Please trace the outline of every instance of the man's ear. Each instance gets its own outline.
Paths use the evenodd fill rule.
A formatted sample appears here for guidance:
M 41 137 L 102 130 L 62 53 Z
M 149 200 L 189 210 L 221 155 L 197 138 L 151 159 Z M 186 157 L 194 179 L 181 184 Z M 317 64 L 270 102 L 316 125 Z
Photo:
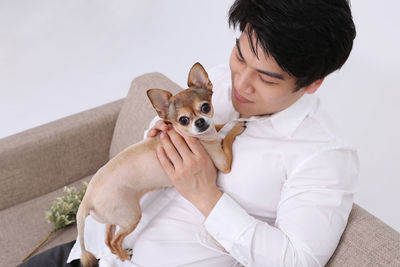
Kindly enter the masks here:
M 147 95 L 149 98 L 153 106 L 157 112 L 160 118 L 167 120 L 170 101 L 170 99 L 172 95 L 171 93 L 165 90 L 157 89 L 151 89 L 147 90 Z
M 316 92 L 317 90 L 321 85 L 324 80 L 324 78 L 322 78 L 320 79 L 315 81 L 309 85 L 303 88 L 303 91 L 308 94 L 312 94 Z
M 192 67 L 189 73 L 188 80 L 188 87 L 204 88 L 205 89 L 212 90 L 213 86 L 211 82 L 208 77 L 207 73 L 201 64 L 197 62 Z

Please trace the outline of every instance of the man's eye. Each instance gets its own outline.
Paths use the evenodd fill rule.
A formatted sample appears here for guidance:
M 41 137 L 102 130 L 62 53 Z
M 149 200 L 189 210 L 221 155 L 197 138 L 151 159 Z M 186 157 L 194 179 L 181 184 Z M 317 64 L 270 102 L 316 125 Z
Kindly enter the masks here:
M 206 113 L 210 112 L 211 108 L 209 104 L 208 103 L 204 103 L 201 107 L 201 112 Z
M 262 82 L 267 84 L 272 85 L 276 84 L 276 83 L 268 81 L 263 79 L 262 76 L 259 76 L 259 77 Z
M 179 123 L 183 126 L 184 126 L 188 125 L 190 121 L 188 117 L 184 116 L 183 116 L 179 118 Z

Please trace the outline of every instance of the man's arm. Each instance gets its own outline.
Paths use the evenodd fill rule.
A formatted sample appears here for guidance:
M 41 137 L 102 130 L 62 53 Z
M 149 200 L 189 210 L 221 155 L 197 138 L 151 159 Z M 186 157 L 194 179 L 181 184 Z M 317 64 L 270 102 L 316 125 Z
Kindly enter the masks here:
M 277 210 L 277 218 L 274 226 L 256 219 L 248 214 L 239 204 L 226 194 L 222 196 L 209 215 L 205 222 L 206 229 L 233 257 L 244 265 L 255 266 L 324 266 L 334 252 L 347 223 L 348 216 L 351 210 L 359 171 L 357 155 L 353 149 L 347 148 L 331 148 L 318 153 L 309 158 L 288 176 L 281 193 L 281 197 Z

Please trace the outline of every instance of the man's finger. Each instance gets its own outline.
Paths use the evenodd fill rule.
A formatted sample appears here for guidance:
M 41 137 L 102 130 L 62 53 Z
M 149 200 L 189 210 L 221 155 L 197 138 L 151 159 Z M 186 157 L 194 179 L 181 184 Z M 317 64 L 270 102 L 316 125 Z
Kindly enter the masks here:
M 157 156 L 160 163 L 162 167 L 168 176 L 171 177 L 173 176 L 175 169 L 173 165 L 168 158 L 163 147 L 159 146 L 161 147 L 157 147 Z
M 167 157 L 168 157 L 172 164 L 176 167 L 177 165 L 182 163 L 182 159 L 180 155 L 176 149 L 174 145 L 171 141 L 168 134 L 164 132 L 162 134 L 161 132 L 160 139 L 162 144 Z
M 157 129 L 161 131 L 167 131 L 169 128 L 168 124 L 161 120 L 160 120 L 156 122 L 155 127 Z
M 207 153 L 204 148 L 201 144 L 199 140 L 196 138 L 188 136 L 185 136 L 184 138 L 187 144 L 192 152 L 197 155 L 201 155 L 205 153 Z
M 153 137 L 157 134 L 157 130 L 156 129 L 152 129 L 147 132 L 147 137 Z
M 168 131 L 168 135 L 169 135 L 172 142 L 175 147 L 180 155 L 183 159 L 184 160 L 192 156 L 192 152 L 190 150 L 183 137 L 174 130 L 170 130 L 172 131 Z
M 147 133 L 146 137 L 155 137 L 159 132 L 164 131 L 168 131 L 170 127 L 166 122 L 162 120 L 158 120 L 154 125 Z

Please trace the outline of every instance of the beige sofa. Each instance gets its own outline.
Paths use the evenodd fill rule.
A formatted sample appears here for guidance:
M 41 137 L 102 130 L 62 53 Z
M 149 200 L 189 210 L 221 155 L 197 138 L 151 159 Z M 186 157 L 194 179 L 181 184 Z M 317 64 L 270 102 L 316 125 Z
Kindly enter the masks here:
M 146 96 L 145 91 L 151 88 L 161 88 L 173 91 L 178 91 L 180 87 L 159 73 L 150 73 L 135 79 L 126 98 L 37 127 L 0 140 L 0 245 L 1 249 L 0 266 L 14 266 L 52 230 L 52 226 L 45 221 L 45 213 L 50 207 L 55 198 L 63 194 L 63 187 L 72 185 L 80 188 L 83 181 L 88 181 L 94 173 L 112 157 L 129 145 L 142 139 L 144 131 L 150 119 L 156 115 Z M 354 203 L 347 227 L 335 253 L 327 266 L 400 266 L 400 234 Z M 56 233 L 40 251 L 45 250 L 59 244 L 76 239 L 75 225 Z

